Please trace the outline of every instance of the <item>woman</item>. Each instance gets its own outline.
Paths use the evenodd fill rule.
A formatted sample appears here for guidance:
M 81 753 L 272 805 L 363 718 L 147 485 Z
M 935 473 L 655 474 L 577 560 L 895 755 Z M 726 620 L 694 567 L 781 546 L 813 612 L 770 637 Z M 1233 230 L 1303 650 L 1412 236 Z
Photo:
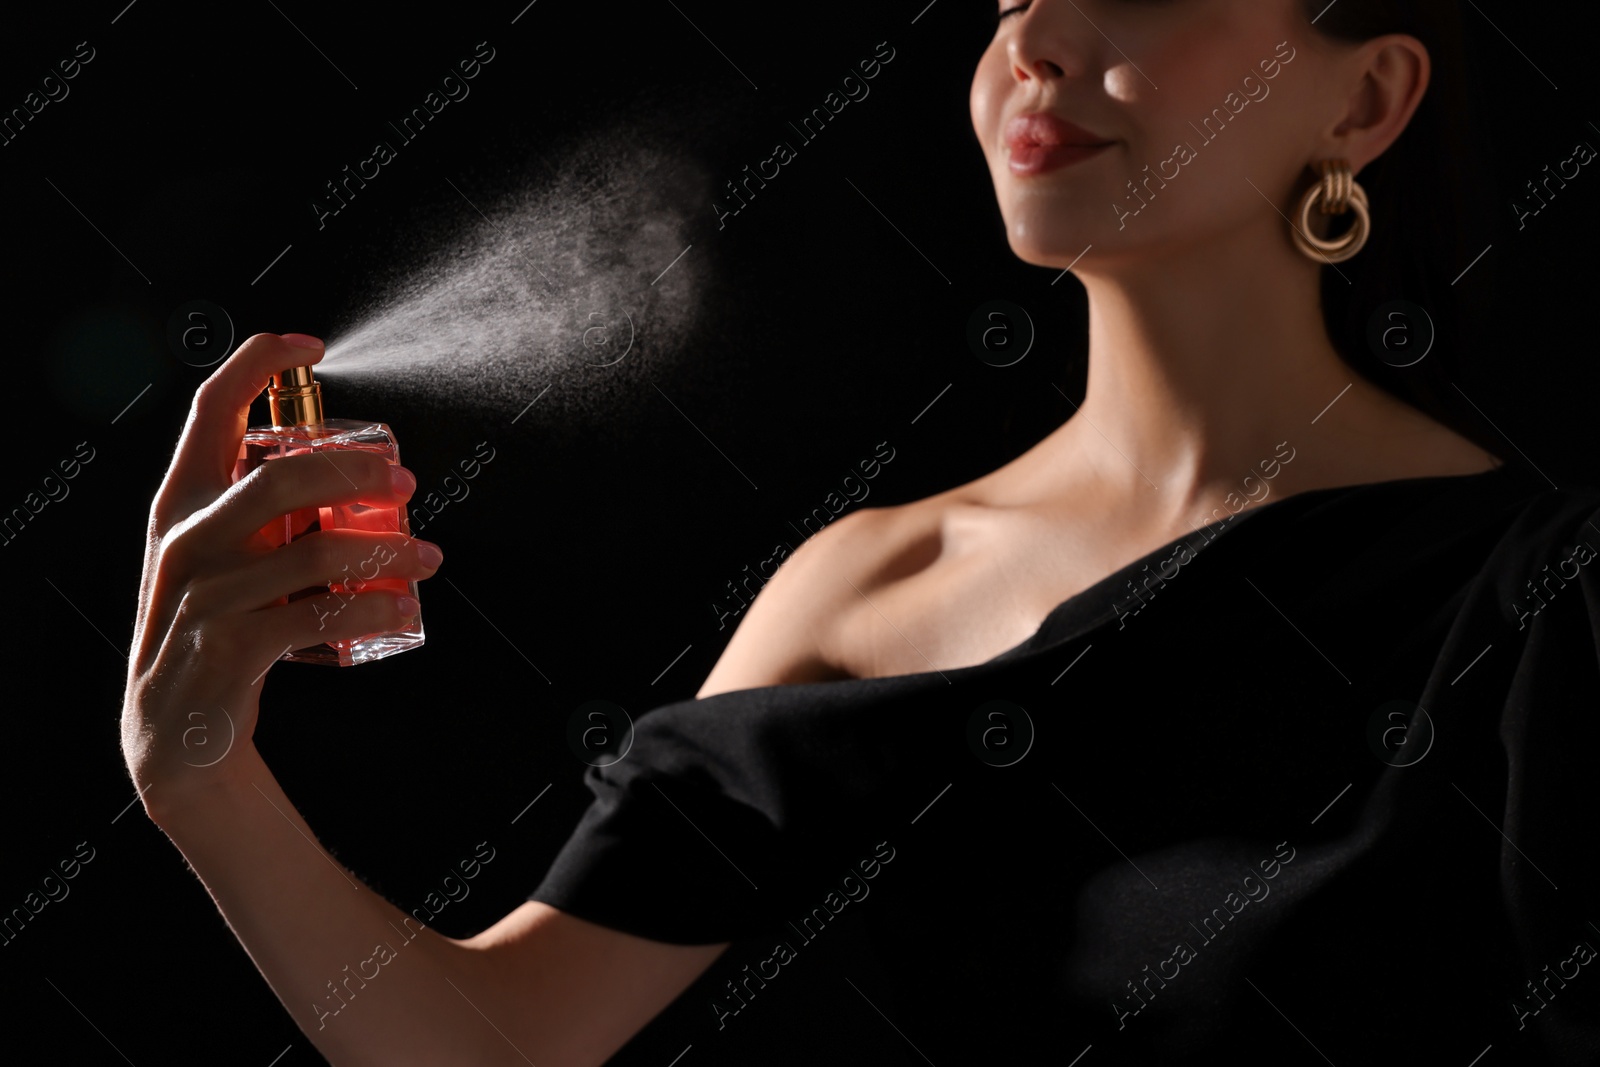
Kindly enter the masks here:
M 311 601 L 264 607 L 393 541 L 395 577 L 427 578 L 440 562 L 425 543 L 395 535 L 311 536 L 274 551 L 251 539 L 271 519 L 302 505 L 404 502 L 415 483 L 363 453 L 282 459 L 228 484 L 248 405 L 272 371 L 321 359 L 321 342 L 298 334 L 252 336 L 202 387 L 154 507 L 123 724 L 124 753 L 148 814 L 184 853 L 275 993 L 332 1064 L 601 1064 L 740 939 L 769 938 L 708 1006 L 718 1029 L 730 1028 L 837 917 L 861 922 L 875 959 L 842 993 L 908 1062 L 1180 1062 L 1248 1048 L 1276 1062 L 1435 1053 L 1464 1064 L 1495 1044 L 1522 1062 L 1589 1062 L 1600 1053 L 1600 979 L 1583 973 L 1600 935 L 1581 913 L 1597 896 L 1592 793 L 1551 755 L 1595 741 L 1597 587 L 1585 564 L 1600 494 L 1557 491 L 1351 370 L 1318 301 L 1325 276 L 1362 276 L 1359 237 L 1398 224 L 1374 208 L 1344 244 L 1298 207 L 1320 202 L 1359 217 L 1366 197 L 1348 184 L 1405 137 L 1434 73 L 1428 47 L 1357 0 L 1320 13 L 1300 0 L 1001 0 L 997 30 L 974 75 L 970 108 L 1014 251 L 1028 262 L 1075 271 L 1090 296 L 1090 384 L 1078 413 L 1027 453 L 986 477 L 910 505 L 856 511 L 807 542 L 763 589 L 697 696 L 644 716 L 630 758 L 588 775 L 597 799 L 531 899 L 474 938 L 440 937 L 359 883 L 324 851 L 250 743 L 208 769 L 185 764 L 179 736 L 194 708 L 224 707 L 249 737 L 263 674 L 282 649 L 330 639 Z M 331 624 L 342 638 L 394 628 L 414 606 L 373 591 L 356 597 Z

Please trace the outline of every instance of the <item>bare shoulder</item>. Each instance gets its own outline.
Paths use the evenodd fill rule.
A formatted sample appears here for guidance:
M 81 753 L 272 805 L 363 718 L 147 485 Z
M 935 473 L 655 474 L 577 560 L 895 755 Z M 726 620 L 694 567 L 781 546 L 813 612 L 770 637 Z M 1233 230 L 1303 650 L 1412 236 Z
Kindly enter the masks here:
M 839 622 L 877 585 L 916 569 L 937 551 L 939 495 L 905 504 L 860 508 L 841 517 L 810 537 L 785 559 L 752 601 L 725 649 L 696 697 L 740 689 L 849 677 L 836 653 Z

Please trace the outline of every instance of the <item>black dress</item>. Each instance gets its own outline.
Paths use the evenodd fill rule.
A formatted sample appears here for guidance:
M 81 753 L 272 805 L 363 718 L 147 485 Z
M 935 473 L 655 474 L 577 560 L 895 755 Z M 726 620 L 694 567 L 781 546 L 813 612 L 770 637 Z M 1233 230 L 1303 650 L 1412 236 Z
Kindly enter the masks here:
M 1310 491 L 1267 502 L 1172 542 L 1057 606 L 1027 641 L 978 666 L 900 676 L 753 688 L 664 705 L 639 718 L 633 747 L 619 763 L 585 773 L 596 798 L 532 897 L 605 926 L 676 944 L 734 941 L 743 954 L 704 1007 L 704 1036 L 680 1067 L 718 1063 L 717 1030 L 763 1026 L 755 1010 L 834 922 L 864 931 L 859 968 L 841 967 L 841 989 L 909 1064 L 1443 1063 L 1600 1064 L 1600 567 L 1600 489 L 1555 489 L 1537 472 L 1510 464 L 1481 474 L 1416 478 Z M 810 1055 L 790 1029 L 765 1062 L 845 1062 L 819 1015 Z

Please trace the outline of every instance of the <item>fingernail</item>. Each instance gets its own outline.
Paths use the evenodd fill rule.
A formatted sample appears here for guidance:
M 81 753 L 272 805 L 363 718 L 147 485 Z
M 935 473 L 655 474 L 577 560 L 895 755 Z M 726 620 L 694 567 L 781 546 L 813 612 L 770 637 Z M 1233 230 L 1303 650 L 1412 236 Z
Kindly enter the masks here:
M 393 490 L 397 495 L 408 496 L 413 492 L 417 484 L 414 475 L 405 468 L 398 465 L 392 465 L 390 471 Z
M 443 554 L 441 549 L 435 544 L 418 540 L 418 557 L 424 565 L 431 568 L 436 567 L 442 562 Z
M 283 340 L 294 346 L 309 349 L 322 349 L 324 345 L 323 341 L 313 336 L 297 333 L 287 333 L 279 335 Z
M 402 616 L 409 617 L 415 616 L 419 611 L 420 605 L 417 599 L 408 595 L 399 597 L 396 602 L 396 607 Z

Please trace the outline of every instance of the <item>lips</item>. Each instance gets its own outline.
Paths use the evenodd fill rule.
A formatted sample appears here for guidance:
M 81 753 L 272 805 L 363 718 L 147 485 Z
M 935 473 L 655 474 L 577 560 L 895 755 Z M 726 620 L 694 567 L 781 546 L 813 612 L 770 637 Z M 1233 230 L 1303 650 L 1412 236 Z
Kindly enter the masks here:
M 1047 112 L 1033 112 L 1015 116 L 1005 125 L 1005 139 L 1010 151 L 1009 168 L 1013 174 L 1020 176 L 1037 175 L 1090 158 L 1115 143 Z
M 1016 115 L 1005 124 L 1005 141 L 1013 149 L 1026 145 L 1085 148 L 1106 146 L 1114 142 L 1047 112 L 1035 112 Z

